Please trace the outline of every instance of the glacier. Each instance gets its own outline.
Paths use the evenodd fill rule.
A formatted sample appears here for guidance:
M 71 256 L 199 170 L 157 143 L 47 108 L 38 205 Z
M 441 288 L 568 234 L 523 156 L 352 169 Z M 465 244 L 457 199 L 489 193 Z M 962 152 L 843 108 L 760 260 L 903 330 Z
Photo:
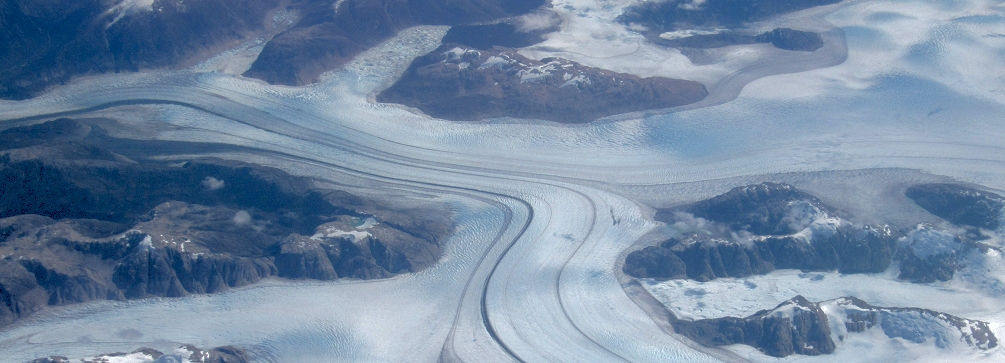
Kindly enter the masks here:
M 82 79 L 27 101 L 0 101 L 3 128 L 64 116 L 113 118 L 128 126 L 108 132 L 133 139 L 200 141 L 233 145 L 243 150 L 224 153 L 196 150 L 164 157 L 172 161 L 207 155 L 262 164 L 342 187 L 360 195 L 449 204 L 456 212 L 457 233 L 447 242 L 441 262 L 424 271 L 380 281 L 314 282 L 273 280 L 219 294 L 119 302 L 99 302 L 49 309 L 0 331 L 0 347 L 5 361 L 20 362 L 52 354 L 87 356 L 145 346 L 169 351 L 184 342 L 200 346 L 243 345 L 262 362 L 339 361 L 776 361 L 746 347 L 704 348 L 673 334 L 627 294 L 618 264 L 625 250 L 665 228 L 652 220 L 652 207 L 697 200 L 755 180 L 802 180 L 852 208 L 870 208 L 862 201 L 876 196 L 844 189 L 852 181 L 875 185 L 928 180 L 953 180 L 1005 191 L 1005 88 L 1004 39 L 985 35 L 1005 33 L 1005 12 L 995 1 L 845 1 L 819 13 L 797 14 L 777 22 L 816 24 L 847 45 L 817 60 L 779 58 L 771 69 L 758 68 L 773 52 L 759 48 L 723 50 L 725 63 L 697 66 L 673 51 L 645 45 L 640 36 L 607 20 L 629 1 L 603 2 L 571 0 L 554 4 L 601 10 L 580 18 L 570 9 L 563 30 L 525 55 L 558 54 L 581 63 L 646 76 L 684 74 L 700 80 L 740 79 L 713 102 L 690 108 L 635 113 L 577 126 L 505 118 L 479 122 L 450 122 L 432 119 L 400 106 L 374 103 L 373 96 L 399 76 L 412 58 L 435 49 L 445 27 L 415 27 L 323 77 L 322 83 L 304 87 L 273 86 L 223 73 L 186 70 L 95 76 Z M 740 280 L 723 279 L 705 283 L 645 283 L 650 292 L 683 316 L 708 317 L 767 309 L 797 293 L 817 301 L 853 294 L 876 305 L 924 307 L 988 321 L 996 335 L 1005 337 L 1005 311 L 990 293 L 963 279 L 940 285 L 897 284 L 887 275 L 844 276 L 782 272 Z M 951 361 L 960 357 L 934 348 L 853 338 L 830 355 L 798 359 L 839 362 L 876 350 L 876 360 Z M 213 69 L 239 68 L 247 58 L 235 52 L 234 67 L 217 58 Z M 1005 357 L 999 349 L 966 360 L 1002 361 Z M 704 289 L 702 308 L 688 289 Z M 141 336 L 127 340 L 118 333 L 132 328 Z M 784 73 L 786 63 L 799 73 Z

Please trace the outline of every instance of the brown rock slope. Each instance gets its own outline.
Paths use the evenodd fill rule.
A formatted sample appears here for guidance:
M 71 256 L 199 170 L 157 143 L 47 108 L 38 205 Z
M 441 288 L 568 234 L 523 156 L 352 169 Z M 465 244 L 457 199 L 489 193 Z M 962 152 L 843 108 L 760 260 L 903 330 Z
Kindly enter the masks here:
M 441 210 L 394 210 L 344 192 L 316 188 L 310 180 L 262 166 L 211 159 L 169 163 L 116 152 L 125 141 L 104 136 L 98 127 L 73 120 L 65 119 L 0 132 L 0 245 L 0 327 L 50 305 L 63 305 L 101 299 L 117 300 L 159 296 L 172 297 L 215 292 L 250 284 L 271 276 L 328 280 L 340 278 L 382 278 L 422 269 L 434 263 L 439 255 L 439 242 L 453 230 Z
M 674 107 L 699 101 L 707 95 L 705 87 L 698 82 L 658 77 L 645 78 L 586 66 L 560 58 L 546 58 L 539 61 L 526 58 L 510 48 L 494 47 L 485 51 L 455 44 L 446 44 L 434 51 L 415 60 L 400 80 L 377 96 L 377 101 L 401 104 L 417 108 L 431 116 L 451 120 L 477 120 L 498 117 L 533 118 L 568 123 L 583 123 L 607 116 L 630 112 Z

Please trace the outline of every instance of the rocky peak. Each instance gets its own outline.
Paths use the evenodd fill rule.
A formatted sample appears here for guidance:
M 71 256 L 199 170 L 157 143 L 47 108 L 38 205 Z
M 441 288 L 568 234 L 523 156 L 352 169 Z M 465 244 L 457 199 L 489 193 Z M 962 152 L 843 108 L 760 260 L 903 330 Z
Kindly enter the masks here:
M 495 47 L 480 49 L 459 44 L 445 44 L 436 50 L 414 61 L 400 80 L 377 96 L 378 101 L 404 104 L 415 107 L 434 117 L 452 120 L 477 120 L 495 117 L 537 118 L 570 123 L 588 122 L 597 118 L 627 112 L 673 107 L 698 101 L 708 95 L 703 85 L 696 82 L 656 77 L 644 78 L 585 66 L 562 58 L 529 59 L 511 48 Z
M 847 297 L 816 303 L 798 295 L 769 310 L 763 310 L 744 318 L 731 317 L 695 320 L 685 320 L 672 317 L 670 323 L 677 332 L 707 346 L 717 346 L 735 344 L 744 344 L 752 346 L 771 356 L 782 357 L 794 354 L 809 355 L 829 354 L 851 334 L 862 333 L 874 329 L 891 339 L 899 338 L 918 344 L 931 344 L 940 349 L 952 348 L 961 344 L 974 349 L 983 350 L 995 348 L 999 343 L 987 323 L 920 308 L 895 308 L 875 307 L 856 297 Z

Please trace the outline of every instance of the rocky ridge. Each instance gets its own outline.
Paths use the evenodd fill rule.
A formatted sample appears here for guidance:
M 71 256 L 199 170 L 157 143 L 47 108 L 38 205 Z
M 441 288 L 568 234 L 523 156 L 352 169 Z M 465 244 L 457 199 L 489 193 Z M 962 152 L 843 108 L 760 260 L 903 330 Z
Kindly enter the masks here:
M 490 24 L 460 25 L 454 26 L 449 29 L 442 39 L 442 44 L 449 44 L 454 43 L 482 50 L 486 50 L 496 46 L 507 48 L 521 48 L 530 46 L 544 41 L 544 35 L 560 29 L 557 25 L 540 28 L 527 29 L 517 20 L 503 21 Z M 556 25 L 559 20 L 555 20 Z
M 278 0 L 254 0 L 237 2 L 221 0 L 104 1 L 100 0 L 45 1 L 36 0 L 2 0 L 0 4 L 0 37 L 0 99 L 27 99 L 51 85 L 65 83 L 75 76 L 176 66 L 197 58 L 203 53 L 242 40 L 265 27 L 267 14 L 279 6 Z
M 819 34 L 811 32 L 800 31 L 789 28 L 777 28 L 771 31 L 756 35 L 747 35 L 731 31 L 708 32 L 711 34 L 703 34 L 689 35 L 689 32 L 684 32 L 685 35 L 666 33 L 650 38 L 654 43 L 676 48 L 715 48 L 736 45 L 763 43 L 769 43 L 780 49 L 794 51 L 815 51 L 823 46 L 823 41 Z
M 822 47 L 822 40 L 819 34 L 785 28 L 779 28 L 760 34 L 748 34 L 741 30 L 750 23 L 765 20 L 775 16 L 819 6 L 837 3 L 840 0 L 820 0 L 798 1 L 772 0 L 765 1 L 745 0 L 738 1 L 724 0 L 692 1 L 685 0 L 672 0 L 668 1 L 651 1 L 643 2 L 627 7 L 617 20 L 635 29 L 641 29 L 641 33 L 654 43 L 679 48 L 712 48 L 733 45 L 760 43 L 770 43 L 779 49 L 798 51 L 813 51 Z
M 961 260 L 967 256 L 1001 250 L 1000 246 L 988 245 L 990 231 L 965 224 L 953 230 L 924 223 L 907 230 L 898 230 L 886 225 L 859 225 L 841 217 L 841 212 L 820 202 L 817 198 L 784 184 L 763 183 L 734 189 L 722 195 L 685 206 L 659 210 L 655 219 L 665 222 L 677 231 L 676 237 L 628 254 L 622 271 L 631 276 L 664 279 L 689 279 L 704 281 L 725 277 L 741 277 L 764 274 L 777 269 L 797 269 L 805 271 L 837 271 L 843 273 L 875 273 L 885 271 L 892 266 L 900 270 L 899 278 L 914 282 L 949 281 L 964 265 Z M 937 215 L 952 218 L 958 222 L 995 226 L 1002 213 L 1001 197 L 996 194 L 957 186 L 939 184 L 908 187 L 906 194 Z M 947 195 L 958 197 L 950 203 Z
M 954 224 L 961 226 L 994 230 L 999 228 L 1002 220 L 1002 212 L 1005 207 L 1005 198 L 997 194 L 960 185 L 950 184 L 923 184 L 912 186 L 906 190 L 905 195 L 927 211 Z
M 338 1 L 305 2 L 299 9 L 300 13 L 308 14 L 290 29 L 278 35 L 268 42 L 245 76 L 261 79 L 273 84 L 298 85 L 313 83 L 321 73 L 341 66 L 362 52 L 397 34 L 400 30 L 419 25 L 468 25 L 488 23 L 501 19 L 529 13 L 545 4 L 544 0 L 452 0 L 448 1 L 430 0 L 346 0 Z
M 875 307 L 853 297 L 844 297 L 818 303 L 811 302 L 801 296 L 797 296 L 770 310 L 763 310 L 744 318 L 731 317 L 690 321 L 672 317 L 670 322 L 676 332 L 707 346 L 718 346 L 736 344 L 750 345 L 771 356 L 782 357 L 794 354 L 809 355 L 830 354 L 835 348 L 834 340 L 844 340 L 849 334 L 862 333 L 876 328 L 889 338 L 901 338 L 917 344 L 932 344 L 939 348 L 947 348 L 960 344 L 976 349 L 985 350 L 997 347 L 998 341 L 987 323 L 958 317 L 925 309 Z
M 623 271 L 630 276 L 668 279 L 683 278 L 705 281 L 725 277 L 740 277 L 765 274 L 776 269 L 796 269 L 810 271 L 839 271 L 843 273 L 872 273 L 884 271 L 890 266 L 897 248 L 898 234 L 887 226 L 864 226 L 856 225 L 838 216 L 838 212 L 820 202 L 817 198 L 784 184 L 763 183 L 734 189 L 725 194 L 683 207 L 657 211 L 656 219 L 667 223 L 679 232 L 679 236 L 629 254 Z
M 526 58 L 510 48 L 495 47 L 481 50 L 458 44 L 445 44 L 436 50 L 415 60 L 397 82 L 376 97 L 379 102 L 398 103 L 417 108 L 430 116 L 451 120 L 478 120 L 497 117 L 534 118 L 567 123 L 586 123 L 601 117 L 629 112 L 674 107 L 699 101 L 707 95 L 705 87 L 698 82 L 658 77 L 644 78 L 585 66 L 560 58 L 546 58 L 539 61 Z
M 339 278 L 382 278 L 422 269 L 434 263 L 439 255 L 439 242 L 452 230 L 445 220 L 421 217 L 430 210 L 401 212 L 387 209 L 344 192 L 317 189 L 306 179 L 289 175 L 279 170 L 254 165 L 208 159 L 171 163 L 114 153 L 118 141 L 105 136 L 98 127 L 77 120 L 62 119 L 46 123 L 1 131 L 0 138 L 5 149 L 0 157 L 0 176 L 4 181 L 0 201 L 0 327 L 50 305 L 63 305 L 101 299 L 121 300 L 157 296 L 172 297 L 215 292 L 247 285 L 271 276 L 328 280 Z
M 986 263 L 1001 263 L 990 256 L 1000 256 L 1002 250 L 993 237 L 997 232 L 982 227 L 997 227 L 1003 211 L 1002 198 L 993 193 L 953 184 L 925 184 L 906 188 L 905 195 L 933 214 L 959 225 L 934 225 L 922 222 L 907 230 L 898 230 L 886 225 L 858 225 L 843 217 L 844 213 L 825 204 L 815 197 L 786 184 L 764 183 L 735 188 L 716 197 L 679 207 L 657 210 L 656 219 L 667 223 L 677 235 L 657 245 L 630 252 L 622 268 L 627 275 L 640 278 L 708 280 L 766 274 L 776 269 L 797 269 L 805 271 L 837 271 L 843 273 L 877 273 L 893 268 L 899 270 L 898 279 L 919 283 L 951 280 L 957 272 L 987 269 Z M 888 337 L 904 339 L 918 344 L 932 342 L 937 348 L 948 348 L 959 342 L 983 350 L 997 347 L 997 339 L 986 323 L 923 309 L 874 307 L 852 296 L 814 304 L 799 296 L 771 310 L 765 310 L 744 318 L 731 317 L 690 321 L 671 316 L 671 323 L 677 332 L 705 345 L 747 344 L 773 356 L 829 354 L 834 350 L 834 339 L 843 340 L 847 334 L 879 329 Z
M 170 352 L 166 353 L 150 348 L 141 348 L 129 353 L 122 352 L 105 354 L 78 360 L 83 363 L 103 363 L 120 362 L 143 363 L 247 363 L 251 361 L 248 354 L 243 349 L 231 346 L 226 346 L 205 350 L 200 349 L 192 345 L 184 345 Z M 51 356 L 34 360 L 28 363 L 70 363 L 71 359 L 61 356 Z
M 235 2 L 223 0 L 196 0 L 116 1 L 94 0 L 75 1 L 3 0 L 0 4 L 0 37 L 0 99 L 23 99 L 32 97 L 50 86 L 65 83 L 78 76 L 147 69 L 174 68 L 194 64 L 210 55 L 256 37 L 262 37 L 267 44 L 244 75 L 276 84 L 299 85 L 313 83 L 321 73 L 339 67 L 360 53 L 392 37 L 401 30 L 418 25 L 484 25 L 530 13 L 546 4 L 544 0 L 461 0 L 441 1 L 419 0 L 341 0 L 307 1 L 256 0 Z

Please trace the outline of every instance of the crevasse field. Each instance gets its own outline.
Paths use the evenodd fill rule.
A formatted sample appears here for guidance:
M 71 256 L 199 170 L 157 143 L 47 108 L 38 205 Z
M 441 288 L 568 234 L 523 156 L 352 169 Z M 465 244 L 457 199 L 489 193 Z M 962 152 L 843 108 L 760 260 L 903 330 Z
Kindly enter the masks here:
M 320 84 L 298 88 L 272 86 L 232 75 L 246 68 L 255 42 L 188 70 L 103 76 L 81 80 L 29 101 L 0 101 L 0 111 L 11 125 L 63 116 L 115 118 L 124 124 L 115 136 L 142 139 L 200 141 L 244 146 L 246 151 L 223 154 L 192 153 L 170 157 L 177 160 L 209 155 L 273 166 L 364 195 L 449 204 L 455 213 L 458 232 L 447 241 L 441 262 L 425 271 L 377 281 L 304 282 L 273 280 L 219 294 L 122 302 L 100 302 L 45 310 L 0 333 L 2 361 L 21 362 L 55 353 L 80 357 L 147 346 L 169 350 L 184 342 L 206 347 L 231 344 L 247 346 L 260 362 L 397 361 L 655 362 L 776 361 L 748 347 L 704 348 L 666 332 L 622 287 L 620 264 L 625 250 L 664 227 L 652 220 L 652 207 L 708 198 L 735 186 L 760 181 L 787 181 L 864 215 L 896 214 L 880 204 L 883 190 L 898 183 L 956 180 L 1005 191 L 1005 5 L 995 1 L 955 0 L 848 1 L 791 15 L 755 27 L 796 24 L 824 32 L 828 45 L 813 55 L 791 56 L 763 45 L 717 49 L 718 62 L 696 67 L 676 51 L 649 45 L 641 36 L 611 22 L 630 1 L 556 0 L 553 7 L 564 18 L 563 30 L 524 52 L 529 57 L 560 56 L 588 65 L 646 76 L 661 75 L 699 80 L 709 85 L 710 98 L 696 107 L 621 115 L 580 127 L 509 118 L 468 124 L 435 120 L 398 106 L 373 103 L 372 94 L 389 85 L 414 57 L 435 49 L 446 28 L 413 28 L 330 74 Z M 988 271 L 940 284 L 899 284 L 889 274 L 845 276 L 782 271 L 743 280 L 643 282 L 644 287 L 675 313 L 689 317 L 743 316 L 801 294 L 816 302 L 852 294 L 880 306 L 922 307 L 990 322 L 998 338 L 1005 337 L 1005 306 L 1000 284 L 1005 272 L 1002 260 L 983 261 Z M 833 356 L 791 356 L 782 360 L 841 361 L 1004 361 L 1002 351 L 940 350 L 921 344 L 864 336 L 840 342 Z

